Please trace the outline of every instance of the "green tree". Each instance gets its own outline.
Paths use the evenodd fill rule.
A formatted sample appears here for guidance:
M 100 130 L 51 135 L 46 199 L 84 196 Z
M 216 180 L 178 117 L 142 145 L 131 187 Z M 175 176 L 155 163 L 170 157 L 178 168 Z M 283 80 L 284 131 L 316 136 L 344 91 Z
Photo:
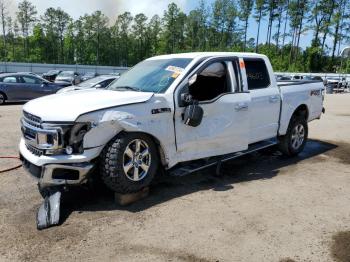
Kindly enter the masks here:
M 255 5 L 255 12 L 254 17 L 255 19 L 258 24 L 256 40 L 255 48 L 255 52 L 259 52 L 259 42 L 260 32 L 261 22 L 266 13 L 265 14 L 266 8 L 267 0 L 256 0 Z
M 162 21 L 164 28 L 162 38 L 163 43 L 165 52 L 172 53 L 180 51 L 182 46 L 184 48 L 184 34 L 185 22 L 186 16 L 179 8 L 174 2 L 168 5 L 168 9 L 164 12 L 164 16 Z
M 247 36 L 248 24 L 250 16 L 252 12 L 253 4 L 254 4 L 253 0 L 240 0 L 240 18 L 242 19 L 244 26 L 244 38 L 243 47 L 243 51 L 245 51 L 247 44 Z
M 18 6 L 17 19 L 20 25 L 22 33 L 23 39 L 23 54 L 25 59 L 27 60 L 28 58 L 29 53 L 28 44 L 28 38 L 30 31 L 32 28 L 33 24 L 36 20 L 36 16 L 37 12 L 35 6 L 27 0 L 24 0 L 18 4 Z
M 237 29 L 237 10 L 234 1 L 230 0 L 216 0 L 213 4 L 212 11 L 212 15 L 210 25 L 210 42 L 209 44 L 211 49 L 214 50 L 220 49 L 224 50 L 237 44 L 237 42 L 241 40 L 237 38 L 241 33 L 237 31 L 235 35 L 233 31 Z
M 140 13 L 142 14 L 137 14 L 134 18 L 134 23 L 132 26 L 133 31 L 134 39 L 136 42 L 136 50 L 137 50 L 135 55 L 136 61 L 139 61 L 144 59 L 147 52 L 148 43 L 149 41 L 149 37 L 147 33 L 147 21 L 148 19 L 144 14 Z

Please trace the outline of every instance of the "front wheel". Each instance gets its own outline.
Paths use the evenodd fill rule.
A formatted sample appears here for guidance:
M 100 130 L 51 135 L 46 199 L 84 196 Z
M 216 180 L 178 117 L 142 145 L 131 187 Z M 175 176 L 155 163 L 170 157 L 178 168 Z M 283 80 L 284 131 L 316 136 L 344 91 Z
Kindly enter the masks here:
M 301 152 L 302 152 L 304 148 L 308 138 L 308 126 L 305 118 L 300 116 L 292 118 L 287 131 L 287 134 L 279 138 L 279 148 L 282 153 L 288 156 L 293 156 L 297 155 Z
M 124 194 L 136 192 L 149 185 L 153 179 L 157 171 L 159 162 L 158 154 L 156 145 L 150 137 L 146 135 L 137 133 L 131 133 L 127 134 L 121 134 L 113 141 L 108 144 L 101 155 L 101 173 L 102 179 L 106 186 L 115 192 Z

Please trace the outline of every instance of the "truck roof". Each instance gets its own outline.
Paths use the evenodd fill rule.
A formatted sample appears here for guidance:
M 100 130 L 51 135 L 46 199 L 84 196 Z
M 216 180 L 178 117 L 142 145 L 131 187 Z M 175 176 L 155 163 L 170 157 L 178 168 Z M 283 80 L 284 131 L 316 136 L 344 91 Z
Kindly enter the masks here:
M 266 58 L 266 56 L 264 55 L 259 54 L 255 53 L 233 52 L 191 52 L 187 53 L 171 54 L 166 55 L 162 55 L 149 58 L 148 60 L 158 59 L 162 59 L 181 58 L 190 58 L 188 59 L 200 58 L 216 56 L 234 56 L 243 57 L 241 56 L 247 57 L 262 58 Z

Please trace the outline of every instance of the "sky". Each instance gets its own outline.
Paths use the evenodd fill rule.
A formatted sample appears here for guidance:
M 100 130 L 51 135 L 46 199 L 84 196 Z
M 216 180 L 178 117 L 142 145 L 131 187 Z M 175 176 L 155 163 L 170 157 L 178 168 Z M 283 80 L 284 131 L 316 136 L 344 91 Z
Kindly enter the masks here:
M 118 14 L 128 11 L 132 14 L 145 13 L 148 17 L 152 17 L 154 14 L 163 15 L 164 11 L 171 2 L 175 2 L 179 6 L 181 10 L 187 13 L 191 10 L 197 7 L 199 0 L 30 0 L 36 7 L 39 15 L 43 14 L 48 7 L 59 7 L 68 13 L 75 19 L 77 19 L 81 16 L 87 13 L 90 14 L 97 10 L 101 10 L 106 15 L 113 21 L 114 21 Z M 256 36 L 257 25 L 254 19 L 250 19 L 250 22 L 248 34 L 248 38 L 252 37 L 255 38 Z M 266 42 L 267 24 L 266 17 L 261 26 L 260 42 Z M 301 38 L 301 47 L 304 48 L 309 45 L 312 38 L 312 34 L 308 33 Z M 11 9 L 13 14 L 20 0 L 9 0 L 9 9 Z M 211 3 L 215 0 L 206 0 L 207 5 Z M 327 43 L 331 44 L 331 39 L 327 39 Z

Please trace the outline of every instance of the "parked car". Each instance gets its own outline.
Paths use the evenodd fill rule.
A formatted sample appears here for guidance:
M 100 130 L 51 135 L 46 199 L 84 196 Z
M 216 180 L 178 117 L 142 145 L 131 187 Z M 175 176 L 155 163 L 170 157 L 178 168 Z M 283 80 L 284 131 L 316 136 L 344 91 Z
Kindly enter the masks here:
M 293 75 L 292 77 L 291 75 L 291 80 L 303 80 L 303 76 L 301 75 Z
M 337 76 L 333 77 L 327 77 L 327 86 L 329 90 L 331 89 L 330 93 L 335 92 L 344 92 L 347 87 L 348 89 L 348 85 L 345 77 Z
M 304 76 L 304 80 L 308 80 L 315 81 L 323 82 L 324 81 L 322 77 L 320 76 Z
M 277 76 L 276 80 L 277 78 L 277 81 L 288 81 L 292 80 L 290 76 L 280 75 L 282 76 Z
M 42 78 L 43 77 L 39 74 L 32 72 L 16 72 L 22 74 L 27 74 Z
M 23 135 L 19 147 L 24 167 L 38 180 L 40 192 L 51 200 L 53 192 L 63 192 L 61 188 L 89 182 L 91 171 L 98 169 L 102 180 L 110 189 L 122 194 L 136 192 L 149 185 L 157 173 L 160 174 L 162 170 L 174 176 L 182 176 L 256 150 L 277 144 L 282 152 L 289 156 L 295 156 L 304 150 L 308 137 L 308 122 L 320 118 L 323 111 L 324 89 L 323 84 L 318 82 L 303 82 L 295 81 L 277 84 L 269 59 L 265 55 L 241 53 L 188 53 L 155 57 L 145 60 L 128 71 L 106 89 L 86 90 L 40 98 L 26 104 L 23 109 L 22 127 Z M 41 122 L 40 128 L 34 127 Z
M 112 82 L 116 79 L 120 78 L 119 77 L 111 75 L 102 75 L 96 77 L 80 83 L 80 84 L 73 86 L 69 86 L 61 89 L 56 93 L 61 93 L 68 92 L 72 91 L 85 89 L 92 88 L 105 88 Z
M 10 74 L 0 74 L 0 105 L 1 105 L 8 101 L 26 101 L 43 96 L 56 93 L 60 88 L 64 87 L 64 86 L 57 84 L 52 83 L 40 77 L 27 73 L 14 73 Z
M 60 83 L 64 82 L 69 84 L 76 85 L 80 83 L 81 81 L 81 77 L 79 73 L 72 71 L 61 71 L 57 76 L 55 80 L 55 83 Z
M 82 82 L 93 78 L 99 75 L 95 72 L 87 72 L 83 74 L 81 78 L 81 80 Z
M 61 73 L 61 70 L 52 70 L 48 71 L 49 72 L 43 74 L 43 78 L 51 82 L 54 82 L 57 76 L 57 75 Z
M 113 73 L 109 73 L 109 75 L 112 75 L 120 77 L 121 75 L 121 73 L 117 72 L 111 72 Z

